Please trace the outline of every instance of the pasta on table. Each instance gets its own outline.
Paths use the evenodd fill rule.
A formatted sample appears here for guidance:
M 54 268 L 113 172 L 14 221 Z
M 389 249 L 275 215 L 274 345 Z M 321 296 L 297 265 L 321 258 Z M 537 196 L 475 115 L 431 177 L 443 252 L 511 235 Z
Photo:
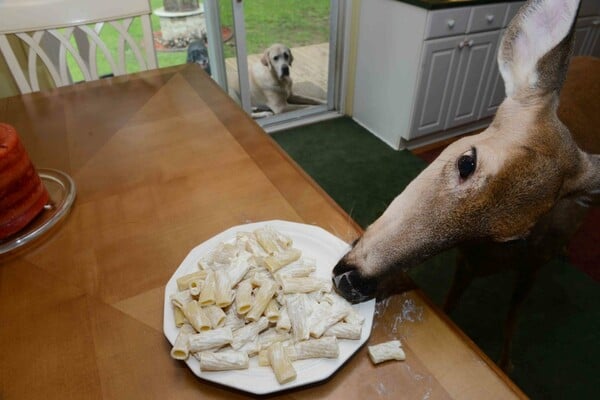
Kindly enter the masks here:
M 192 356 L 199 360 L 201 371 L 221 371 L 250 368 L 250 358 L 256 357 L 258 366 L 270 366 L 278 382 L 282 384 L 295 380 L 297 373 L 294 367 L 294 361 L 312 358 L 337 358 L 339 354 L 338 340 L 360 340 L 364 318 L 344 299 L 333 291 L 331 280 L 315 276 L 316 264 L 314 260 L 303 256 L 299 249 L 294 248 L 292 239 L 266 225 L 252 232 L 238 233 L 234 241 L 219 244 L 213 251 L 198 260 L 198 270 L 177 278 L 178 291 L 170 296 L 175 323 L 179 330 L 170 354 L 174 359 L 185 360 Z

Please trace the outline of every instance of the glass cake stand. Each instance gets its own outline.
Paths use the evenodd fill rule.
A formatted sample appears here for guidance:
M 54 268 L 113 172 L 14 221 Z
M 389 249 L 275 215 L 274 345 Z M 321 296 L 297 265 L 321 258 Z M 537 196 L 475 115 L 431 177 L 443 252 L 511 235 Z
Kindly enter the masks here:
M 42 182 L 47 189 L 49 194 L 49 199 L 43 210 L 26 226 L 23 229 L 7 238 L 0 240 L 0 254 L 7 253 L 22 246 L 32 241 L 41 236 L 48 231 L 67 215 L 71 207 L 76 196 L 76 189 L 75 184 L 71 177 L 65 173 L 61 171 L 53 169 L 37 169 Z

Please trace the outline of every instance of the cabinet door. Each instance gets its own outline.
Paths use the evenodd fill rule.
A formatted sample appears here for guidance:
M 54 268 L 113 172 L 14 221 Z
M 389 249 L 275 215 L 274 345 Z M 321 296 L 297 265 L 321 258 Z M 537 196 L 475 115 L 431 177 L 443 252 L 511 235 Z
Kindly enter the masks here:
M 496 49 L 500 31 L 494 31 L 479 34 L 467 35 L 463 46 L 458 50 L 459 56 L 456 76 L 452 92 L 445 129 L 468 123 L 478 119 L 479 113 L 488 76 L 496 57 Z
M 413 112 L 412 125 L 409 140 L 430 133 L 442 130 L 446 119 L 449 97 L 454 79 L 458 55 L 458 45 L 465 37 L 459 36 L 455 37 L 426 41 L 423 48 L 421 71 L 417 93 L 417 99 L 414 105 Z

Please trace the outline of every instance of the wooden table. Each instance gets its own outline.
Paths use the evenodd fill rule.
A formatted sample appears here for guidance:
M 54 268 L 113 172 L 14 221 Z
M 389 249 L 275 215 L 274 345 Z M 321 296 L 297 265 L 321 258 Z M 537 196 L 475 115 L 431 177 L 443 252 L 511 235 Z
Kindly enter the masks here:
M 203 381 L 192 374 L 184 364 L 169 358 L 170 346 L 162 332 L 164 285 L 191 248 L 229 227 L 251 221 L 281 219 L 316 224 L 349 242 L 360 234 L 360 228 L 254 123 L 195 65 L 160 70 L 0 100 L 0 121 L 15 125 L 37 168 L 55 168 L 69 173 L 79 189 L 72 211 L 62 224 L 31 246 L 0 257 L 0 399 L 149 399 L 221 399 L 244 398 L 248 395 Z M 300 399 L 442 398 L 503 399 L 523 396 L 519 389 L 457 328 L 418 291 L 412 291 L 378 304 L 370 344 L 401 337 L 408 360 L 372 366 L 363 347 L 342 369 L 324 383 L 283 393 L 280 397 Z

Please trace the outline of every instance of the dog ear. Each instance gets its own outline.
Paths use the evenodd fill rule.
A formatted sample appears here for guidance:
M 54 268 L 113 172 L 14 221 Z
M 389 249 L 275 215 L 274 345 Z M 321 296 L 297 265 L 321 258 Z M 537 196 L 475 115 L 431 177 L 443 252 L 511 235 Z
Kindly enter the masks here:
M 288 48 L 287 51 L 288 49 L 290 57 L 289 62 L 289 66 L 292 66 L 292 63 L 294 59 L 291 49 Z
M 260 60 L 263 65 L 265 66 L 269 66 L 270 60 L 269 54 L 268 50 L 265 50 L 262 55 Z

